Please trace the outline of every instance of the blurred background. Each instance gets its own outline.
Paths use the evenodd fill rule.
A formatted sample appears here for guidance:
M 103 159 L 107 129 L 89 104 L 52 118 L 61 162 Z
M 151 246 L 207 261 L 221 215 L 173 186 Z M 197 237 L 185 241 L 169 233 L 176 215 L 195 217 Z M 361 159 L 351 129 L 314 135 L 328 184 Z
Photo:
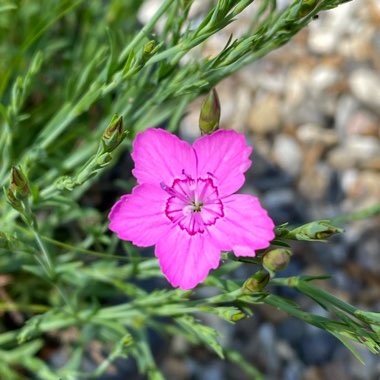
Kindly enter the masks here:
M 326 219 L 364 209 L 380 202 L 380 2 L 376 0 L 352 1 L 333 10 L 322 14 L 285 46 L 239 72 L 217 86 L 222 108 L 222 127 L 235 129 L 246 133 L 248 140 L 254 147 L 253 163 L 243 192 L 250 192 L 258 195 L 277 224 L 287 222 L 296 224 L 318 219 Z M 379 358 L 358 347 L 366 361 L 366 366 L 361 365 L 348 350 L 328 334 L 267 307 L 256 307 L 253 317 L 234 326 L 222 324 L 220 328 L 227 345 L 237 348 L 270 379 L 303 380 L 339 379 L 366 380 L 380 380 L 380 363 Z M 362 308 L 380 312 L 380 221 L 378 217 L 345 224 L 345 233 L 331 240 L 328 244 L 312 243 L 293 245 L 294 255 L 290 265 L 283 275 L 313 274 L 330 274 L 333 278 L 320 284 L 337 296 Z M 183 361 L 175 355 L 163 362 L 171 371 L 182 367 L 183 375 L 170 375 L 174 379 L 247 379 L 244 374 L 219 360 L 211 361 L 200 353 L 201 361 L 190 355 Z M 223 46 L 230 33 L 237 34 L 242 23 L 249 22 L 255 5 L 251 5 L 244 14 L 224 35 L 220 33 L 209 40 L 204 55 L 215 55 Z M 201 98 L 191 107 L 180 128 L 181 136 L 191 140 L 198 136 L 197 122 Z M 179 342 L 174 341 L 171 346 L 174 354 L 178 351 Z

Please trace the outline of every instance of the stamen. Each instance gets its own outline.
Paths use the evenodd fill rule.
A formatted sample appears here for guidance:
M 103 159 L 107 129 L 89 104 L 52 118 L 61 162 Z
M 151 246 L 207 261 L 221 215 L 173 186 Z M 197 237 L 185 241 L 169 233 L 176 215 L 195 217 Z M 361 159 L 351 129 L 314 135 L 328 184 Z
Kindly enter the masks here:
M 177 191 L 171 187 L 168 186 L 163 182 L 160 183 L 161 188 L 165 191 L 170 195 L 179 199 L 184 200 L 182 201 L 187 201 L 186 197 L 182 194 Z
M 185 169 L 182 169 L 182 175 L 184 175 L 188 180 L 193 181 L 193 179 L 190 175 L 185 172 Z
M 175 190 L 174 190 L 170 187 L 168 186 L 163 182 L 160 183 L 161 188 L 169 194 L 173 196 L 177 195 L 176 194 Z

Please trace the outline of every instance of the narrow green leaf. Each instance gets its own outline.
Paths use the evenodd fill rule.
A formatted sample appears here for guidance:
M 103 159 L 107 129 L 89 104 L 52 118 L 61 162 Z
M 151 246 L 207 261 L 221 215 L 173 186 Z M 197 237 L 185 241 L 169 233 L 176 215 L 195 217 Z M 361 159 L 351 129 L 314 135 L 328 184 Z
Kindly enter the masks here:
M 216 352 L 220 358 L 224 358 L 223 348 L 218 342 L 219 333 L 214 329 L 208 326 L 204 325 L 200 323 L 191 316 L 190 315 L 186 315 L 175 319 L 177 323 L 185 329 L 193 334 L 197 337 L 199 341 L 208 346 Z

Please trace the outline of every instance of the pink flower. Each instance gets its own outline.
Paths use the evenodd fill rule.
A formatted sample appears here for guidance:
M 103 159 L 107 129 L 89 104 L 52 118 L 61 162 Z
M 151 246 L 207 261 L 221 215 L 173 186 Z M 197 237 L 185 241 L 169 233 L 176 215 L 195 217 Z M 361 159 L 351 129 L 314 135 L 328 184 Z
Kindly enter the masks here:
M 174 135 L 162 129 L 149 129 L 138 134 L 134 142 L 132 157 L 135 163 L 133 174 L 139 183 L 130 194 L 124 195 L 114 206 L 109 214 L 110 224 L 109 228 L 118 234 L 119 238 L 130 241 L 137 246 L 145 247 L 155 245 L 155 253 L 158 258 L 162 271 L 172 286 L 189 289 L 194 287 L 206 278 L 210 270 L 218 267 L 221 251 L 233 251 L 236 256 L 255 256 L 255 250 L 266 248 L 274 237 L 274 224 L 255 196 L 234 193 L 245 183 L 244 173 L 251 165 L 250 155 L 252 148 L 246 145 L 244 136 L 232 130 L 219 130 L 212 134 L 197 139 L 192 146 Z

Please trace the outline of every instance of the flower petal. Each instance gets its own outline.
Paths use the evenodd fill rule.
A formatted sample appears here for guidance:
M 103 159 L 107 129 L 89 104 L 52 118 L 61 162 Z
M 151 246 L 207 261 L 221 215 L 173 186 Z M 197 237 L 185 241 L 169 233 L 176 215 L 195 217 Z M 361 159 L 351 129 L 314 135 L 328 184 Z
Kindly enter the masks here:
M 193 148 L 186 142 L 181 140 L 176 136 L 162 129 L 150 128 L 143 132 L 137 134 L 133 144 L 133 150 L 132 157 L 135 163 L 135 167 L 132 172 L 139 184 L 148 183 L 159 184 L 163 182 L 170 186 L 174 178 L 179 176 L 184 172 L 192 177 L 196 172 L 196 157 Z
M 266 210 L 262 208 L 257 198 L 250 195 L 236 194 L 225 198 L 223 202 L 225 216 L 217 220 L 215 225 L 209 227 L 209 231 L 215 245 L 224 251 L 233 250 L 236 256 L 255 256 L 255 251 L 269 246 L 271 241 L 274 237 L 274 224 L 272 220 L 268 215 Z
M 164 212 L 167 195 L 159 185 L 144 184 L 135 187 L 131 195 L 124 195 L 113 207 L 109 215 L 110 224 L 109 227 L 112 231 L 117 233 L 119 238 L 131 241 L 136 245 L 144 247 L 154 245 L 167 231 L 171 225 L 170 219 L 166 218 Z
M 186 232 L 175 226 L 161 239 L 160 239 L 156 245 L 155 253 L 159 260 L 162 271 L 173 287 L 179 287 L 184 290 L 193 288 L 207 277 L 210 270 L 218 267 L 220 259 L 220 250 L 213 245 L 207 235 L 203 234 L 190 235 Z
M 238 133 L 232 130 L 219 130 L 212 134 L 204 136 L 194 142 L 193 147 L 196 153 L 198 160 L 198 177 L 202 176 L 211 175 L 215 178 L 220 197 L 231 195 L 243 186 L 245 180 L 244 172 L 250 167 L 251 163 L 249 156 L 251 154 L 252 148 L 246 145 L 244 135 Z

